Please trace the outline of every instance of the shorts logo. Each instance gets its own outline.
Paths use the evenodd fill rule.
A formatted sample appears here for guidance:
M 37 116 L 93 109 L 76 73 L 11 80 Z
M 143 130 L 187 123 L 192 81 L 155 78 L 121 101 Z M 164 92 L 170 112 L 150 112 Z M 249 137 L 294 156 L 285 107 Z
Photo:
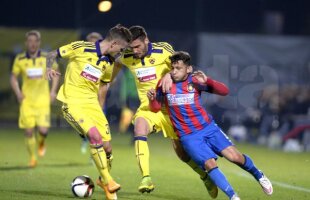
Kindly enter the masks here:
M 62 54 L 65 54 L 67 52 L 64 50 L 63 49 Z

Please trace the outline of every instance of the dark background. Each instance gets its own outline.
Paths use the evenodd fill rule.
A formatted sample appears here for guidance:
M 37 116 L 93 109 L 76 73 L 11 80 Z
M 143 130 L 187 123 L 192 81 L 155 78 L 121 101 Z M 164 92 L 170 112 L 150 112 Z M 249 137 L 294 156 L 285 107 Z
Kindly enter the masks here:
M 97 8 L 99 0 L 58 0 L 48 1 L 40 0 L 20 1 L 22 0 L 14 1 L 5 0 L 1 2 L 0 25 L 10 27 L 33 27 L 56 28 L 74 28 L 78 29 L 89 28 L 105 29 L 119 23 L 129 26 L 139 24 L 145 26 L 146 29 L 161 29 L 177 31 L 195 31 L 218 32 L 245 33 L 259 33 L 263 34 L 267 33 L 265 23 L 266 13 L 275 12 L 283 17 L 283 24 L 281 30 L 276 33 L 291 35 L 309 35 L 310 31 L 310 12 L 306 12 L 310 7 L 310 1 L 306 0 L 219 0 L 193 0 L 189 1 L 177 0 L 158 0 L 154 1 L 136 0 L 112 0 L 113 4 L 112 9 L 106 13 L 100 13 Z

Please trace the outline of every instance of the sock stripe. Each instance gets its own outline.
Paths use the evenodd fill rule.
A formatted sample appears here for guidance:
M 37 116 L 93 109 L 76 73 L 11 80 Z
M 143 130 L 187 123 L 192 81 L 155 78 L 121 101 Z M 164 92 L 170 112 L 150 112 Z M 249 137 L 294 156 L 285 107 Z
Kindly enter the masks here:
M 140 140 L 145 141 L 147 141 L 147 137 L 143 136 L 135 136 L 134 139 L 134 141 Z

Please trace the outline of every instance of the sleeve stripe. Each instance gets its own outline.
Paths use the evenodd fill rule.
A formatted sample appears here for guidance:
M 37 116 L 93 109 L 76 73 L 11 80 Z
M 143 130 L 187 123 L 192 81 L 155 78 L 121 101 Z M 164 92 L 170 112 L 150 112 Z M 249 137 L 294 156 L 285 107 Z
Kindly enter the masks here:
M 163 48 L 169 52 L 172 53 L 174 53 L 174 51 L 170 45 L 164 44 L 153 44 L 154 46 Z

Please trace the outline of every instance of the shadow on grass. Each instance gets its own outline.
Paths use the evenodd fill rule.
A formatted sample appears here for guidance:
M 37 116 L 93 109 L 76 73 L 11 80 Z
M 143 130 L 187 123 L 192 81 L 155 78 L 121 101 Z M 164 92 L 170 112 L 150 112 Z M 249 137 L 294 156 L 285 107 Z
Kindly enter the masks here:
M 81 163 L 54 163 L 52 164 L 38 164 L 38 166 L 34 168 L 32 168 L 28 166 L 4 166 L 0 167 L 0 171 L 6 171 L 23 170 L 32 170 L 38 168 L 45 167 L 62 168 L 71 167 L 69 168 L 76 167 L 91 166 L 91 164 Z
M 158 194 L 153 192 L 149 194 L 147 193 L 141 194 L 137 192 L 121 192 L 117 194 L 120 199 L 133 200 L 138 200 L 136 199 L 142 200 L 146 200 L 150 198 L 150 196 L 155 197 L 159 199 L 166 200 L 188 200 L 188 197 L 180 197 L 183 195 L 179 194 L 174 195 L 162 194 Z M 200 200 L 197 198 L 191 198 L 191 200 Z
M 44 191 L 28 190 L 11 190 L 13 191 L 9 191 L 11 192 L 23 194 L 36 196 L 44 196 L 55 197 L 55 199 L 60 198 L 66 198 L 71 199 L 76 198 L 71 195 L 67 194 L 62 194 L 58 192 Z M 39 197 L 35 197 L 37 198 Z

